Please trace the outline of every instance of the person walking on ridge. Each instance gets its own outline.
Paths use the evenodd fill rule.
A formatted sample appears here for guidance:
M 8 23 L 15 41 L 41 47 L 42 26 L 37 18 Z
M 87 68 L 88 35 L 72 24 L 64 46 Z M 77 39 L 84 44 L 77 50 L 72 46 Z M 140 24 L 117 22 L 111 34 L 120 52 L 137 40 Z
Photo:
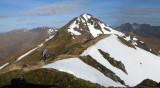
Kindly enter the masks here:
M 43 49 L 42 52 L 43 57 L 44 61 L 46 60 L 47 56 L 47 49 Z

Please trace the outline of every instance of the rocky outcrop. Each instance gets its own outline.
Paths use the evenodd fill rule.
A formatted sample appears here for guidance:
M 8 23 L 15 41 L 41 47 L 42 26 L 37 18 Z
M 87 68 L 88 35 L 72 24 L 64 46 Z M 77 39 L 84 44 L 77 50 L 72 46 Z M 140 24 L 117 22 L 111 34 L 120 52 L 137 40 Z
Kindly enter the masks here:
M 85 56 L 79 56 L 80 59 L 87 64 L 95 68 L 101 72 L 106 76 L 117 82 L 119 82 L 124 85 L 125 85 L 125 82 L 119 78 L 116 74 L 101 64 L 99 63 L 95 60 L 89 55 Z
M 124 64 L 120 61 L 118 61 L 111 57 L 110 56 L 109 54 L 105 52 L 100 49 L 97 50 L 102 54 L 105 59 L 107 59 L 110 64 L 119 69 L 120 69 L 127 74 L 127 70 L 126 72 L 125 68 Z

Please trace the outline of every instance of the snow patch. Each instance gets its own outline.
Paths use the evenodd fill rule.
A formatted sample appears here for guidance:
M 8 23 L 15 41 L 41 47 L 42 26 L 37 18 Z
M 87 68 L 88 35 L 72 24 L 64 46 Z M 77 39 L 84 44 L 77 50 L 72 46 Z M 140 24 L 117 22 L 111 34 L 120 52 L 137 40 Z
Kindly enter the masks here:
M 152 51 L 152 49 L 149 50 Z
M 100 23 L 99 21 L 99 24 L 104 34 L 118 34 L 119 36 L 123 36 L 124 34 L 120 32 L 113 29 L 107 25 L 107 27 L 104 23 Z M 111 31 L 108 31 L 109 29 Z M 108 30 L 106 30 L 107 28 Z M 106 29 L 105 30 L 105 28 L 106 28 Z
M 125 35 L 121 32 L 115 30 L 108 26 L 106 28 L 110 30 L 112 32 L 109 34 L 116 34 L 120 36 L 124 36 Z
M 76 23 L 76 21 L 74 21 L 69 27 L 68 32 L 70 32 L 72 34 L 76 35 L 80 35 L 82 34 L 74 29 L 75 28 L 79 28 L 79 27 Z
M 27 32 L 29 31 L 29 29 L 25 29 L 22 31 Z
M 72 39 L 75 39 L 73 36 Z
M 99 71 L 96 69 L 88 65 L 82 61 L 78 58 L 70 58 L 68 59 L 60 60 L 47 65 L 40 67 L 43 68 L 52 68 L 57 69 L 57 70 L 66 72 L 72 74 L 78 78 L 80 78 L 91 81 L 91 82 L 100 84 L 100 85 L 108 87 L 110 86 L 121 87 L 125 87 L 119 83 L 114 81 L 107 77 Z
M 48 41 L 54 37 L 56 33 L 53 35 L 48 37 L 50 38 L 44 40 L 46 41 L 43 43 L 41 44 L 43 44 Z
M 100 26 L 104 34 L 110 34 L 111 32 L 106 30 L 105 28 L 107 28 L 104 23 L 99 23 Z
M 134 45 L 139 45 L 134 41 L 132 41 L 133 46 Z
M 43 44 L 38 45 L 38 47 L 41 47 L 45 44 L 41 43 Z
M 100 33 L 101 34 L 103 33 L 101 31 L 94 28 L 94 26 L 89 23 L 86 24 L 88 25 L 91 35 L 92 33 L 93 37 L 97 37 Z
M 5 63 L 4 65 L 0 66 L 0 70 L 1 69 L 8 65 L 10 63 Z
M 139 40 L 138 39 L 134 37 L 133 40 L 135 41 Z
M 82 15 L 87 22 L 88 20 L 89 19 L 92 17 L 90 15 L 84 14 Z
M 130 41 L 131 40 L 130 36 L 129 36 L 125 38 L 126 41 Z
M 145 42 L 141 41 L 139 42 L 143 44 Z
M 86 22 L 82 19 L 84 18 L 81 18 L 83 24 L 84 23 Z

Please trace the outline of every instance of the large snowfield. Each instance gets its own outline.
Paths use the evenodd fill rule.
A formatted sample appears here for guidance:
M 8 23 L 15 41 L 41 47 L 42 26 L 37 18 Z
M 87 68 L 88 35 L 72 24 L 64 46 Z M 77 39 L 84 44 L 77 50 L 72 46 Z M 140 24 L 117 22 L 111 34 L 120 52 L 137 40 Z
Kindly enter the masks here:
M 116 35 L 110 35 L 110 36 L 106 38 L 101 40 L 97 43 L 95 45 L 91 46 L 80 55 L 83 56 L 89 55 L 93 57 L 96 60 L 107 68 L 116 73 L 116 75 L 120 77 L 126 84 L 130 86 L 134 86 L 138 84 L 145 79 L 147 79 L 148 78 L 158 82 L 160 82 L 160 57 L 157 56 L 144 50 L 137 47 L 136 48 L 136 49 L 129 47 L 121 43 L 118 39 Z M 109 56 L 111 57 L 118 61 L 121 61 L 125 66 L 126 72 L 127 70 L 128 75 L 124 73 L 124 72 L 117 68 L 113 66 L 102 56 L 98 50 L 99 49 L 100 49 L 105 52 L 106 52 L 111 55 Z
M 109 78 L 107 77 L 96 69 L 88 65 L 83 62 L 78 58 L 68 58 L 70 59 L 66 59 L 58 61 L 55 62 L 41 67 L 42 68 L 52 68 L 57 69 L 57 70 L 66 72 L 72 74 L 77 77 L 80 78 L 91 81 L 91 82 L 100 84 L 100 85 L 108 87 L 108 86 L 112 86 L 125 87 L 119 83 L 115 82 Z

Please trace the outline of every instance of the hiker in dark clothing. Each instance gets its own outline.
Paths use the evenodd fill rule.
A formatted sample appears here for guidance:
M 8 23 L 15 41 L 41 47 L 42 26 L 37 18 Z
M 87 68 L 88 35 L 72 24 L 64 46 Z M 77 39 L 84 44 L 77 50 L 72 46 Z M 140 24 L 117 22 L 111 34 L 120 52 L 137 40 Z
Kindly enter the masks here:
M 47 49 L 43 49 L 42 52 L 43 58 L 45 62 L 47 55 Z
M 42 56 L 45 49 L 43 49 L 41 54 Z

